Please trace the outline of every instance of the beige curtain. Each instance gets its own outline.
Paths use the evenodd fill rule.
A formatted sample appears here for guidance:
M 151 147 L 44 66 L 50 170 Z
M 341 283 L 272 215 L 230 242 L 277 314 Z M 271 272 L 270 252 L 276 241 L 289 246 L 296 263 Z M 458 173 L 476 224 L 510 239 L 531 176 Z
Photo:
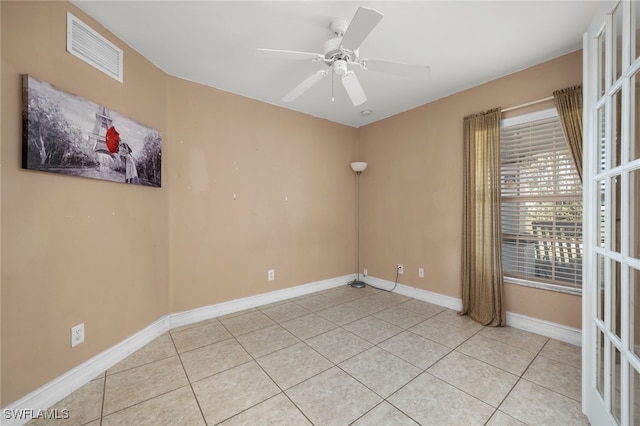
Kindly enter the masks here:
M 564 135 L 575 164 L 580 179 L 582 182 L 582 114 L 583 108 L 582 85 L 580 85 L 556 91 L 553 94 L 556 106 L 562 126 Z
M 466 315 L 484 325 L 491 326 L 506 326 L 506 313 L 504 308 L 501 239 L 501 221 L 500 198 L 501 189 L 500 166 L 500 109 L 494 109 L 488 112 L 464 117 L 464 167 L 463 274 L 462 295 L 463 307 L 461 315 Z

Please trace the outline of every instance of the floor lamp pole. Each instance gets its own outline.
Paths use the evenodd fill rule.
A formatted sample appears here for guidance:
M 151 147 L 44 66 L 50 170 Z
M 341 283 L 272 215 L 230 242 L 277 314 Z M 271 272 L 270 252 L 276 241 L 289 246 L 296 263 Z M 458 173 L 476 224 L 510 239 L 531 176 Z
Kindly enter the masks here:
M 359 220 L 360 222 L 359 213 L 359 182 L 360 174 L 367 168 L 367 163 L 359 162 L 350 163 L 352 168 L 356 173 L 356 279 L 348 284 L 355 288 L 363 288 L 366 284 L 360 280 L 359 255 Z

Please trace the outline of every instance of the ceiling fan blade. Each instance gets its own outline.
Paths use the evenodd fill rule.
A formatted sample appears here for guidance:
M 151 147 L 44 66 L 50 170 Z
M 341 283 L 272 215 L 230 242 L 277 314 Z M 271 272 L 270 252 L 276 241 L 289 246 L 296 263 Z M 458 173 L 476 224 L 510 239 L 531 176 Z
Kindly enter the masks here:
M 358 79 L 356 75 L 353 71 L 349 71 L 342 76 L 342 83 L 354 106 L 358 106 L 366 102 L 367 98 Z
M 289 102 L 293 101 L 327 75 L 328 72 L 325 70 L 319 70 L 304 80 L 283 98 L 283 102 Z
M 349 51 L 354 51 L 358 49 L 362 43 L 383 17 L 381 13 L 373 9 L 362 7 L 360 7 L 356 12 L 343 37 L 341 47 Z
M 253 56 L 260 57 L 276 58 L 298 60 L 310 59 L 313 60 L 322 61 L 325 59 L 322 54 L 316 53 L 293 51 L 272 49 L 266 49 L 258 48 L 253 51 Z
M 427 76 L 430 72 L 430 67 L 421 65 L 415 65 L 383 60 L 377 59 L 364 59 L 359 62 L 363 68 L 372 71 L 393 74 L 408 77 L 419 78 Z

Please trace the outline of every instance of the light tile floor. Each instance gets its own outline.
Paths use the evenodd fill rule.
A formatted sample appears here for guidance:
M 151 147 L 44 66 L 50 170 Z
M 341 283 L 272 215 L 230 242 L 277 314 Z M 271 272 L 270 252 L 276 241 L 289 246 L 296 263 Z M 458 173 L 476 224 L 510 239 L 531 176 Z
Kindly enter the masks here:
M 51 408 L 69 409 L 70 419 L 63 424 L 90 425 L 359 425 L 589 425 L 581 410 L 581 356 L 579 347 L 510 327 L 487 328 L 442 307 L 369 287 L 359 289 L 343 286 L 178 328 L 162 335 Z

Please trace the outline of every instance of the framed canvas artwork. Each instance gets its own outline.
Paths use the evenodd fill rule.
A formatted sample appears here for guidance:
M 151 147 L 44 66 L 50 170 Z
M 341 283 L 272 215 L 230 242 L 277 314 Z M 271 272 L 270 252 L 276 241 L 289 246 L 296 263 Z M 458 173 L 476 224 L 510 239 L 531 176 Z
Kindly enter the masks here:
M 29 75 L 23 75 L 23 168 L 153 187 L 161 187 L 161 136 L 158 131 L 130 119 L 103 106 L 78 96 L 60 90 L 48 83 L 36 79 Z

